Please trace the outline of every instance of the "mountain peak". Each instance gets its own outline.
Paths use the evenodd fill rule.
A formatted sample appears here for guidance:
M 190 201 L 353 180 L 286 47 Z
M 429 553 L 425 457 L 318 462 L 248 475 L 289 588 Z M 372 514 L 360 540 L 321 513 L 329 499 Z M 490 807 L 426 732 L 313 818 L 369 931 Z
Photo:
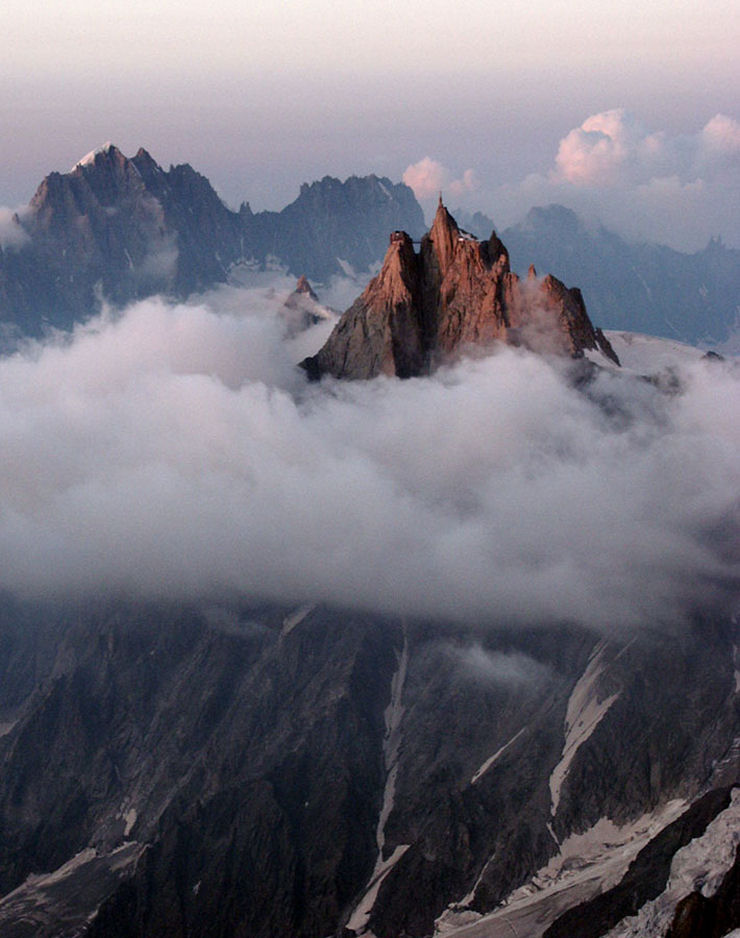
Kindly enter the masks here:
M 431 227 L 422 239 L 420 253 L 415 253 L 412 238 L 404 231 L 393 231 L 381 271 L 340 320 L 323 349 L 303 364 L 312 379 L 328 372 L 336 377 L 367 378 L 383 373 L 405 377 L 422 374 L 437 362 L 475 345 L 485 347 L 498 340 L 537 351 L 581 357 L 586 349 L 597 350 L 618 364 L 617 358 L 603 334 L 592 326 L 579 289 L 569 289 L 550 274 L 539 281 L 533 267 L 524 283 L 509 270 L 508 251 L 493 231 L 489 241 L 480 241 L 460 228 L 441 200 Z
M 421 252 L 425 259 L 425 266 L 428 270 L 429 275 L 440 282 L 444 277 L 454 257 L 456 246 L 462 234 L 455 220 L 444 205 L 440 194 L 438 206 L 431 228 L 422 239 Z
M 305 274 L 301 274 L 297 281 L 294 293 L 307 295 L 312 299 L 318 301 L 318 297 L 312 287 Z
M 103 146 L 89 152 L 76 163 L 72 169 L 73 172 L 81 168 L 92 166 L 97 164 L 102 160 L 106 159 L 124 160 L 126 159 L 120 150 L 112 143 L 108 141 Z

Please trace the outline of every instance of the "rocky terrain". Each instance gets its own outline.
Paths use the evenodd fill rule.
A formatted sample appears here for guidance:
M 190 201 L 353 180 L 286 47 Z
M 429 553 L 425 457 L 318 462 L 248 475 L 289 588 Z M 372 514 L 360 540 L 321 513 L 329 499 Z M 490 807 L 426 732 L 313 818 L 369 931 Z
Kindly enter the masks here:
M 132 159 L 110 144 L 84 158 L 68 173 L 53 172 L 42 181 L 27 210 L 17 218 L 18 244 L 0 250 L 0 320 L 7 330 L 37 335 L 49 327 L 67 328 L 97 311 L 104 300 L 115 306 L 157 293 L 181 298 L 228 279 L 233 265 L 278 266 L 323 283 L 333 275 L 366 271 L 381 256 L 388 230 L 401 226 L 420 233 L 423 226 L 422 212 L 408 187 L 372 176 L 341 181 L 330 177 L 303 187 L 297 199 L 280 212 L 253 213 L 245 202 L 237 213 L 227 208 L 206 179 L 186 164 L 163 170 L 143 148 Z
M 523 615 L 530 579 L 523 580 L 512 606 L 405 614 L 387 598 L 311 602 L 293 585 L 291 604 L 220 583 L 183 599 L 172 583 L 155 598 L 103 582 L 49 594 L 30 585 L 0 593 L 0 932 L 9 938 L 324 938 L 460 938 L 723 937 L 740 925 L 737 858 L 740 841 L 740 665 L 732 518 L 719 518 L 701 505 L 701 517 L 681 516 L 699 532 L 682 544 L 698 551 L 697 585 L 665 610 L 649 596 L 624 596 L 624 607 L 643 607 L 635 624 L 597 588 L 585 616 L 562 611 L 559 575 L 547 581 L 549 613 Z M 510 367 L 553 364 L 552 384 L 578 371 L 568 390 L 595 408 L 575 450 L 557 437 L 535 438 L 530 462 L 517 465 L 526 499 L 533 474 L 555 468 L 575 479 L 601 424 L 609 424 L 609 446 L 642 457 L 641 445 L 622 450 L 623 441 L 657 434 L 682 384 L 668 366 L 648 381 L 643 365 L 661 342 L 614 335 L 627 367 L 621 369 L 611 341 L 590 323 L 580 292 L 550 276 L 518 278 L 497 235 L 481 242 L 461 229 L 441 203 L 417 252 L 412 235 L 394 228 L 381 271 L 340 320 L 325 346 L 304 364 L 310 377 L 389 378 L 369 384 L 301 381 L 295 397 L 260 383 L 261 395 L 295 422 L 324 396 L 332 401 L 392 387 L 424 393 L 435 379 L 397 383 L 504 342 L 536 353 L 507 352 Z M 106 267 L 96 220 L 115 219 L 106 244 L 133 285 L 153 243 L 163 256 L 178 211 L 167 201 L 176 186 L 201 190 L 199 227 L 236 238 L 233 218 L 191 169 L 160 170 L 143 151 L 130 161 L 110 147 L 48 186 L 60 195 L 55 210 L 42 192 L 37 216 L 52 244 L 56 225 L 72 225 L 94 263 Z M 229 423 L 186 463 L 194 481 L 188 497 L 210 499 L 232 477 L 218 472 L 199 485 L 210 445 L 225 466 Z M 322 308 L 305 278 L 279 310 L 289 335 L 322 318 Z M 258 413 L 236 466 L 264 506 L 245 456 L 251 447 L 286 448 L 284 437 Z M 229 255 L 211 252 L 208 239 L 181 237 L 177 257 L 189 255 L 194 279 L 213 262 L 227 271 Z M 464 526 L 477 521 L 475 489 L 444 495 L 431 486 L 428 500 L 454 500 Z M 358 532 L 349 525 L 339 542 L 324 544 L 325 512 L 312 548 L 330 565 Z M 591 546 L 593 533 L 566 525 L 568 505 L 594 496 L 579 488 L 557 510 L 555 527 Z M 453 606 L 464 602 L 475 552 L 459 549 Z M 284 543 L 270 540 L 266 558 L 235 553 L 238 562 L 282 571 Z M 597 503 L 581 523 L 612 531 L 621 508 Z M 620 412 L 614 383 L 594 391 L 594 375 L 629 384 L 636 414 Z M 513 417 L 500 456 L 506 459 L 528 427 L 526 408 Z M 342 479 L 353 499 L 363 498 L 362 460 L 352 459 Z M 186 418 L 156 425 L 180 443 L 201 398 L 190 397 Z M 17 492 L 31 508 L 26 544 L 32 545 L 40 510 L 22 477 Z M 554 561 L 525 540 L 529 578 Z M 387 411 L 399 450 L 408 445 L 408 425 Z M 191 363 L 179 389 L 211 385 Z M 435 450 L 427 471 L 434 478 L 437 459 L 463 458 L 451 443 L 449 454 Z M 176 553 L 188 547 L 157 530 L 155 542 Z M 229 407 L 255 407 L 238 386 L 230 392 Z M 661 540 L 642 585 L 660 577 Z M 84 494 L 85 474 L 72 482 L 65 462 L 62 485 Z M 511 524 L 535 524 L 525 505 L 517 505 Z M 79 417 L 81 395 L 67 394 L 63 405 Z M 306 447 L 328 445 L 316 423 Z M 303 504 L 296 501 L 289 531 L 297 535 Z M 128 499 L 149 493 L 140 473 Z M 561 462 L 548 460 L 550 444 L 568 451 Z M 570 422 L 587 419 L 569 397 Z M 683 456 L 696 448 L 690 419 Z M 433 586 L 431 574 L 413 587 L 426 595 Z M 480 425 L 482 446 L 501 445 Z M 732 363 L 702 363 L 730 375 Z M 628 570 L 635 531 L 625 536 Z M 636 424 L 640 410 L 653 415 L 644 428 Z M 399 484 L 389 471 L 382 491 Z M 373 533 L 385 549 L 383 523 Z M 167 266 L 175 291 L 180 273 Z M 111 210 L 125 199 L 125 218 Z M 301 472 L 289 451 L 284 463 Z M 115 557 L 132 549 L 121 540 Z
M 405 378 L 425 373 L 437 363 L 471 348 L 484 348 L 499 340 L 540 352 L 581 356 L 587 350 L 597 350 L 617 365 L 619 360 L 602 332 L 591 324 L 579 289 L 569 289 L 549 274 L 540 280 L 532 267 L 525 282 L 510 270 L 508 251 L 494 232 L 487 241 L 480 241 L 460 228 L 440 200 L 431 230 L 422 238 L 419 254 L 415 252 L 412 239 L 405 231 L 393 232 L 382 269 L 339 322 L 323 349 L 303 363 L 311 378 L 327 373 L 335 377 L 370 378 L 381 373 Z
M 737 777 L 738 712 L 730 624 L 699 618 L 680 636 L 658 632 L 610 642 L 582 628 L 512 630 L 382 618 L 321 607 L 124 605 L 102 601 L 74 607 L 20 605 L 4 601 L 2 642 L 16 673 L 34 671 L 34 677 L 4 691 L 0 792 L 0 919 L 2 935 L 186 936 L 209 935 L 427 935 L 467 928 L 502 902 L 516 908 L 516 891 L 535 881 L 547 896 L 547 866 L 561 866 L 551 877 L 563 887 L 589 860 L 567 845 L 575 834 L 615 844 L 609 867 L 569 894 L 569 902 L 593 903 L 605 880 L 616 885 L 599 900 L 603 912 L 574 912 L 577 921 L 615 923 L 662 889 L 674 853 L 730 808 L 728 788 Z M 547 934 L 602 935 L 597 926 L 572 928 L 572 916 Z M 706 789 L 689 828 L 669 823 Z M 558 906 L 545 906 L 539 920 L 552 923 Z M 598 832 L 609 817 L 613 834 Z
M 712 239 L 703 250 L 690 254 L 652 243 L 634 244 L 600 225 L 588 225 L 570 210 L 557 204 L 532 209 L 521 223 L 506 229 L 501 233 L 511 252 L 513 269 L 523 273 L 532 262 L 540 269 L 553 271 L 560 279 L 579 284 L 592 315 L 604 328 L 637 332 L 677 339 L 692 344 L 701 342 L 711 347 L 725 342 L 737 332 L 740 309 L 740 252 L 727 246 L 719 239 Z M 490 219 L 477 213 L 460 221 L 479 237 L 486 238 L 494 225 Z

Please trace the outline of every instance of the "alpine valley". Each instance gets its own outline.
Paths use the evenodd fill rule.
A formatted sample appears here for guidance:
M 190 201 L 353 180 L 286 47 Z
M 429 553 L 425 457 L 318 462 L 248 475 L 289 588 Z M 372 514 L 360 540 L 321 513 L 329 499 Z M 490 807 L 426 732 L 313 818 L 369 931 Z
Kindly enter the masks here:
M 130 160 L 109 144 L 41 185 L 0 255 L 0 308 L 9 346 L 0 360 L 0 931 L 3 938 L 561 938 L 722 938 L 740 933 L 739 375 L 736 358 L 635 331 L 727 340 L 738 305 L 738 253 L 716 242 L 686 263 L 682 311 L 660 330 L 664 309 L 637 268 L 669 255 L 588 229 L 559 206 L 535 211 L 515 230 L 516 264 L 496 231 L 468 233 L 440 201 L 429 231 L 410 188 L 374 176 L 314 182 L 281 212 L 231 211 L 189 165 L 164 170 L 142 149 Z M 244 270 L 302 276 L 294 293 L 260 299 L 238 287 Z M 340 317 L 321 304 L 322 286 L 351 274 L 359 295 Z M 589 292 L 574 286 L 570 263 L 609 265 L 591 291 L 603 299 L 595 325 Z M 228 288 L 229 308 L 207 309 Z M 677 282 L 655 274 L 667 298 Z

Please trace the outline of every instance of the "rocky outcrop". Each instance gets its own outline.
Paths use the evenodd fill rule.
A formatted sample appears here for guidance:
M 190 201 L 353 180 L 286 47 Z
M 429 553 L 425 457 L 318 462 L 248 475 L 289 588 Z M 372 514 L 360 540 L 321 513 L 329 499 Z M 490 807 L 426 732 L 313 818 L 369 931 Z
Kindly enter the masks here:
M 323 349 L 302 364 L 313 379 L 325 374 L 349 378 L 368 378 L 381 374 L 409 377 L 419 375 L 452 356 L 475 347 L 485 347 L 500 341 L 537 350 L 580 357 L 587 350 L 597 350 L 618 365 L 618 360 L 605 336 L 590 323 L 580 291 L 567 288 L 551 274 L 539 280 L 532 268 L 526 282 L 510 271 L 508 251 L 494 232 L 487 241 L 480 241 L 461 229 L 440 201 L 431 229 L 422 239 L 418 254 L 408 233 L 394 230 L 381 271 L 342 318 Z
M 661 245 L 648 243 L 634 244 L 602 226 L 587 225 L 570 210 L 560 205 L 532 208 L 523 222 L 507 229 L 501 234 L 511 251 L 513 269 L 521 271 L 531 262 L 569 282 L 579 284 L 587 298 L 591 315 L 607 329 L 632 331 L 678 339 L 691 344 L 723 342 L 736 327 L 740 303 L 740 252 L 713 238 L 703 250 L 688 254 Z M 482 219 L 476 218 L 477 228 L 470 229 L 483 235 Z
M 380 273 L 342 317 L 330 339 L 316 356 L 303 362 L 310 377 L 318 379 L 323 373 L 356 378 L 370 378 L 381 373 L 408 377 L 421 373 L 427 357 L 426 336 L 419 314 L 421 287 L 417 260 L 410 237 L 405 232 L 397 231 L 391 237 L 391 243 Z
M 318 296 L 313 289 L 305 275 L 301 275 L 294 290 L 287 298 L 283 304 L 281 312 L 285 325 L 286 335 L 290 337 L 322 321 L 333 318 L 333 313 L 320 303 Z

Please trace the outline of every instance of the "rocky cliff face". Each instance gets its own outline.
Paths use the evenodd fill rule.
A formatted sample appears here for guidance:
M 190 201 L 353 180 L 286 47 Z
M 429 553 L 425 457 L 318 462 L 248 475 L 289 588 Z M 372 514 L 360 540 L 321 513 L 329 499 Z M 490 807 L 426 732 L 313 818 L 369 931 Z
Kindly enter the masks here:
M 591 314 L 607 329 L 632 331 L 678 339 L 693 344 L 704 342 L 712 344 L 724 341 L 736 326 L 740 299 L 740 253 L 714 239 L 702 251 L 686 254 L 661 245 L 629 243 L 617 234 L 602 227 L 588 226 L 570 210 L 557 205 L 532 209 L 521 223 L 501 233 L 510 249 L 515 270 L 532 262 L 544 270 L 550 270 L 569 282 L 579 283 L 586 296 Z
M 673 853 L 728 807 L 727 786 L 737 780 L 738 714 L 732 660 L 733 629 L 729 623 L 699 619 L 681 636 L 658 634 L 608 641 L 586 629 L 569 627 L 513 631 L 389 618 L 324 608 L 142 606 L 102 602 L 73 608 L 2 603 L 2 641 L 17 665 L 46 651 L 37 680 L 18 685 L 6 701 L 0 745 L 0 929 L 3 935 L 185 937 L 217 934 L 300 938 L 318 935 L 425 936 L 475 922 L 537 875 L 538 922 L 553 922 L 565 908 L 594 899 L 602 882 L 626 882 L 603 907 L 610 922 L 629 896 L 657 894 Z M 704 790 L 715 788 L 718 796 L 665 835 L 627 872 L 629 861 Z M 611 863 L 605 870 L 569 845 L 568 836 L 585 832 L 584 843 L 599 846 Z M 522 937 L 537 935 L 512 919 Z M 666 808 L 671 798 L 687 799 L 682 807 Z
M 404 228 L 419 238 L 425 229 L 423 214 L 410 189 L 403 184 L 394 184 L 388 178 L 371 175 L 364 177 L 351 176 L 344 182 L 328 176 L 319 181 L 302 185 L 297 199 L 278 213 L 266 212 L 253 216 L 257 234 L 254 243 L 261 261 L 269 254 L 276 256 L 296 275 L 304 273 L 312 280 L 326 283 L 331 276 L 365 272 L 382 258 L 389 231 Z
M 328 373 L 336 377 L 369 378 L 382 373 L 404 377 L 422 374 L 436 363 L 475 346 L 488 346 L 499 340 L 538 351 L 580 356 L 587 350 L 598 350 L 613 362 L 619 361 L 603 334 L 592 326 L 579 290 L 567 288 L 550 274 L 540 280 L 532 267 L 526 282 L 511 272 L 507 250 L 495 233 L 482 242 L 460 229 L 441 201 L 430 231 L 422 238 L 418 255 L 407 232 L 394 231 L 381 271 L 342 318 L 324 348 L 303 364 L 312 378 Z
M 103 299 L 116 306 L 157 293 L 180 297 L 227 280 L 231 266 L 242 261 L 256 266 L 278 265 L 321 282 L 349 270 L 364 271 L 381 258 L 388 229 L 400 226 L 419 231 L 424 226 L 421 211 L 409 188 L 374 176 L 341 181 L 328 177 L 302 189 L 298 199 L 281 212 L 252 213 L 247 204 L 235 213 L 225 206 L 206 178 L 186 164 L 163 170 L 143 148 L 129 159 L 110 143 L 81 160 L 68 174 L 52 173 L 42 182 L 19 223 L 18 244 L 0 250 L 0 320 L 24 333 L 37 334 L 47 325 L 65 328 L 97 311 Z

